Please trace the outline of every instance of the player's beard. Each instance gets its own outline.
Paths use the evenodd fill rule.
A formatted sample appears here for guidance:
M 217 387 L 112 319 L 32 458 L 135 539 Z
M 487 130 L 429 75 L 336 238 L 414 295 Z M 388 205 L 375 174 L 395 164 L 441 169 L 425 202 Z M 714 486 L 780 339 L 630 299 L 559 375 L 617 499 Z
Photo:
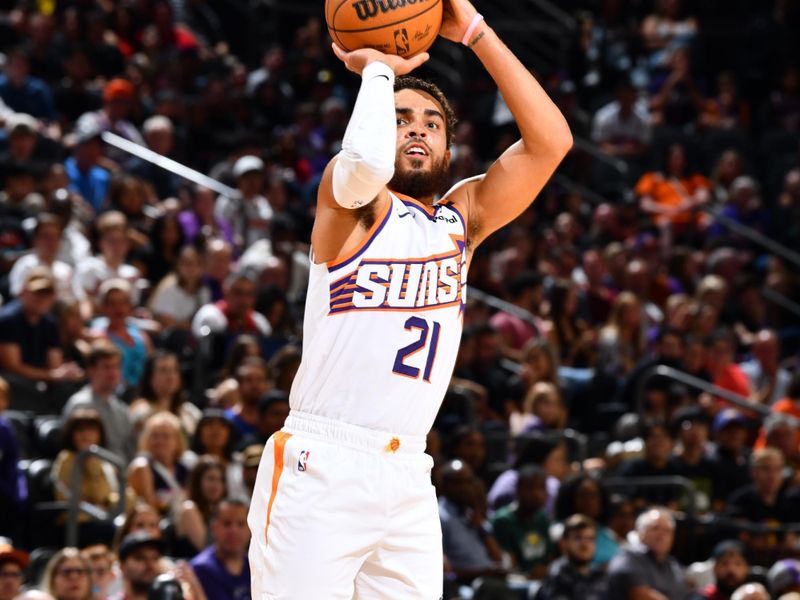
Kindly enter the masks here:
M 444 192 L 449 180 L 449 166 L 443 156 L 439 161 L 432 157 L 430 170 L 421 170 L 422 161 L 411 160 L 411 168 L 404 168 L 401 164 L 401 159 L 396 160 L 395 173 L 389 184 L 390 189 L 416 199 L 428 198 Z

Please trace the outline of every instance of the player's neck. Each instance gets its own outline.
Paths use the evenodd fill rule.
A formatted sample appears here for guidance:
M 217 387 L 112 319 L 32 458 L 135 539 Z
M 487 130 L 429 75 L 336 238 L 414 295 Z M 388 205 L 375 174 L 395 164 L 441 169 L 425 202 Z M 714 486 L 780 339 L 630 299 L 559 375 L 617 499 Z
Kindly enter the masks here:
M 412 201 L 423 204 L 429 207 L 433 206 L 435 201 L 435 195 L 425 196 L 419 197 L 415 197 L 394 189 L 389 188 L 389 191 L 401 199 L 411 200 Z

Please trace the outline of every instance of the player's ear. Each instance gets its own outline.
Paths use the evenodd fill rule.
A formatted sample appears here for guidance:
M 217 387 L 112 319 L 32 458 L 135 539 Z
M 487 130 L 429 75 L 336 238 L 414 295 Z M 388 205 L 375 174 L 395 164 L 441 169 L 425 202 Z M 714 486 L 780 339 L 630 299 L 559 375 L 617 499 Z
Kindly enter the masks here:
M 444 156 L 445 162 L 445 163 L 449 167 L 452 154 L 451 150 L 447 149 Z

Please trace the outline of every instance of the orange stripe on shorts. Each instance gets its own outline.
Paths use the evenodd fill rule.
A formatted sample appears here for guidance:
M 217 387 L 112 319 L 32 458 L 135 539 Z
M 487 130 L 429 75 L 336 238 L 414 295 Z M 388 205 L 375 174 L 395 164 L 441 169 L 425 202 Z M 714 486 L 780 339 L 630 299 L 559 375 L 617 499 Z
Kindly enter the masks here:
M 273 435 L 274 449 L 274 466 L 272 480 L 271 492 L 268 504 L 265 531 L 265 544 L 268 540 L 267 532 L 269 527 L 272 507 L 276 496 L 279 482 L 284 466 L 284 456 L 285 444 L 292 435 L 281 430 Z

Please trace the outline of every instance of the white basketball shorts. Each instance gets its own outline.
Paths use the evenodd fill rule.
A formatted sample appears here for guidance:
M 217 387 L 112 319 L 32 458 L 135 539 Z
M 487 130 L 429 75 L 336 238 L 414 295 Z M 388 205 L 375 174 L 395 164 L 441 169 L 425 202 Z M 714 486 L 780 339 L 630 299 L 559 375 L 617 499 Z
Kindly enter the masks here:
M 283 429 L 271 437 L 262 456 L 248 518 L 252 535 L 249 554 L 253 600 L 438 600 L 442 597 L 443 567 L 441 531 L 435 494 L 430 477 L 432 460 L 424 451 L 424 437 L 409 437 L 376 431 L 292 411 Z

